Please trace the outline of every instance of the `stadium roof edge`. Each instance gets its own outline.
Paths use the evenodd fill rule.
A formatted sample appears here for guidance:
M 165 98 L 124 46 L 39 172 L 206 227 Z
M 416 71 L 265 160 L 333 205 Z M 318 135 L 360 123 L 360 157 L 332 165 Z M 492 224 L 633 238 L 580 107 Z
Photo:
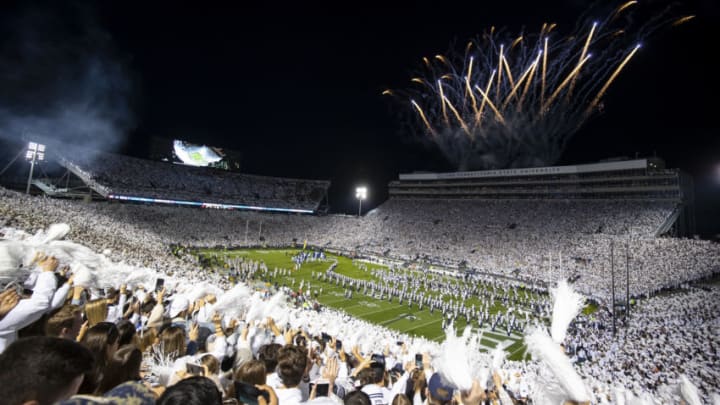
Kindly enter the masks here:
M 331 184 L 331 180 L 323 179 L 317 179 L 297 178 L 274 176 L 253 174 L 242 172 L 235 172 L 209 167 L 186 165 L 179 165 L 190 169 L 191 170 L 204 171 L 210 170 L 219 172 L 229 176 L 238 175 L 245 177 L 251 177 L 265 179 L 274 179 L 292 181 L 298 181 L 309 182 L 327 185 L 329 187 Z M 93 155 L 109 155 L 118 156 L 124 159 L 147 162 L 158 165 L 172 165 L 172 163 L 149 159 L 136 157 L 118 153 L 98 150 L 92 150 Z M 73 162 L 71 155 L 79 150 L 90 150 L 90 149 L 74 146 L 70 147 L 66 145 L 60 147 L 53 153 L 58 157 L 68 162 Z
M 640 169 L 646 169 L 648 166 L 648 159 L 635 159 L 635 160 L 595 163 L 579 165 L 553 166 L 547 167 L 524 168 L 493 170 L 456 172 L 432 173 L 408 173 L 399 175 L 399 180 L 437 180 L 450 179 L 473 178 L 504 177 L 527 176 L 537 176 L 557 174 L 569 174 L 612 171 Z

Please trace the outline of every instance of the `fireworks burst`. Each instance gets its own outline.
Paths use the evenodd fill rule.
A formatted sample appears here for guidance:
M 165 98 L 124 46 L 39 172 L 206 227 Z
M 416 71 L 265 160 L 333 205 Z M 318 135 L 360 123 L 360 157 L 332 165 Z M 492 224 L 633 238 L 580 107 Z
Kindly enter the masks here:
M 601 108 L 603 96 L 640 48 L 640 40 L 663 25 L 678 25 L 690 20 L 692 16 L 664 20 L 659 16 L 638 27 L 630 14 L 638 2 L 628 1 L 615 8 L 605 20 L 581 24 L 576 32 L 566 38 L 556 35 L 556 24 L 543 24 L 538 33 L 523 33 L 512 35 L 493 27 L 476 40 L 469 42 L 462 53 L 448 56 L 436 55 L 432 58 L 423 57 L 423 71 L 411 80 L 413 87 L 406 91 L 386 90 L 383 94 L 409 101 L 417 125 L 459 170 L 470 170 L 553 165 L 559 159 L 568 141 L 584 122 Z

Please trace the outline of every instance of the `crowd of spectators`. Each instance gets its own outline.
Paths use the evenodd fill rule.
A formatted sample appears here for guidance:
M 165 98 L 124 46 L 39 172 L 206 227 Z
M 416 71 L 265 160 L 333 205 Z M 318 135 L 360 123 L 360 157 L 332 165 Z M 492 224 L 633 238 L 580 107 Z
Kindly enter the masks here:
M 438 218 L 424 203 L 392 200 L 362 219 L 342 216 L 311 217 L 100 203 L 82 203 L 34 197 L 0 189 L 0 226 L 5 240 L 31 240 L 30 234 L 60 221 L 71 225 L 67 238 L 83 243 L 106 256 L 176 280 L 164 290 L 142 283 L 101 288 L 88 284 L 75 284 L 72 264 L 51 257 L 35 256 L 23 289 L 5 288 L 0 299 L 0 382 L 15 381 L 15 371 L 23 369 L 22 384 L 0 384 L 0 397 L 14 405 L 32 401 L 49 404 L 77 393 L 95 396 L 131 395 L 151 403 L 219 403 L 223 399 L 238 398 L 237 391 L 249 384 L 264 393 L 257 403 L 338 403 L 387 404 L 395 402 L 445 404 L 452 400 L 453 387 L 439 377 L 443 371 L 436 361 L 444 354 L 437 343 L 405 336 L 328 309 L 320 313 L 278 301 L 275 291 L 256 290 L 252 284 L 235 286 L 215 274 L 197 271 L 197 264 L 170 254 L 169 244 L 234 246 L 262 242 L 280 246 L 295 240 L 359 250 L 381 229 L 381 238 L 412 238 L 420 244 L 430 226 L 458 227 L 457 232 L 475 232 L 452 218 L 465 216 L 470 206 L 460 206 Z M 602 310 L 591 317 L 581 317 L 564 344 L 597 403 L 618 402 L 635 396 L 654 397 L 655 403 L 689 402 L 682 389 L 685 376 L 698 385 L 706 402 L 718 388 L 718 286 L 700 284 L 677 292 L 640 300 L 616 337 L 611 334 L 609 312 Z M 642 238 L 643 246 L 632 251 L 633 257 L 660 255 L 656 262 L 676 266 L 674 272 L 649 269 L 632 281 L 657 283 L 637 290 L 644 292 L 679 284 L 712 273 L 712 267 L 702 267 L 716 261 L 714 246 L 702 241 L 652 238 L 653 220 L 662 219 L 661 207 L 645 206 L 646 214 L 636 207 L 633 228 Z M 539 395 L 546 373 L 537 361 L 517 362 L 505 361 L 483 378 L 476 368 L 472 373 L 476 381 L 456 399 L 468 405 L 499 398 L 502 404 L 522 402 Z M 519 229 L 528 234 L 515 241 L 531 241 L 541 221 L 553 222 L 535 205 L 532 213 L 520 214 L 527 206 L 486 204 L 472 211 L 489 219 L 477 220 L 499 238 L 509 240 Z M 592 206 L 617 220 L 604 219 L 600 233 L 591 219 L 580 220 L 579 208 L 570 203 L 562 212 L 569 215 L 578 210 L 576 238 L 589 241 L 624 241 L 627 235 L 619 224 L 630 214 L 612 214 L 613 210 L 632 208 L 619 203 L 610 207 Z M 523 270 L 528 272 L 550 267 L 541 277 L 550 282 L 581 271 L 578 267 L 564 268 L 575 259 L 555 257 L 553 263 Z M 603 279 L 582 272 L 574 286 L 602 291 Z M 574 231 L 569 220 L 567 225 L 546 225 L 550 235 Z M 512 227 L 497 216 L 510 206 L 516 226 Z M 236 303 L 244 311 L 220 311 L 217 302 Z M 430 234 L 447 244 L 459 241 L 441 231 Z M 91 403 L 89 397 L 75 397 L 65 403 Z M 233 301 L 239 289 L 247 292 L 239 295 L 245 304 Z M 400 215 L 420 222 L 406 225 Z M 426 217 L 409 213 L 414 210 L 424 210 Z M 591 256 L 594 246 L 587 246 L 582 251 Z M 423 353 L 421 364 L 414 361 L 416 353 Z M 285 296 L 298 293 L 283 286 Z M 601 218 L 588 211 L 583 218 Z M 414 251 L 400 251 L 409 257 L 418 254 Z M 444 208 L 439 202 L 427 203 L 433 207 Z M 204 396 L 195 402 L 187 396 Z M 528 255 L 534 246 L 527 242 Z
M 197 274 L 180 275 L 172 287 L 153 288 L 142 282 L 101 288 L 71 270 L 77 265 L 40 254 L 46 246 L 37 244 L 33 261 L 28 264 L 24 291 L 7 287 L 0 297 L 0 396 L 10 405 L 36 401 L 40 404 L 108 403 L 122 396 L 127 404 L 207 404 L 234 403 L 299 404 L 350 404 L 359 395 L 366 404 L 414 403 L 449 404 L 454 401 L 469 405 L 485 403 L 515 404 L 548 397 L 546 367 L 538 361 L 515 362 L 496 359 L 495 354 L 480 356 L 470 347 L 460 351 L 478 362 L 454 356 L 448 366 L 469 373 L 473 383 L 461 390 L 450 376 L 458 373 L 448 368 L 446 346 L 397 333 L 332 310 L 317 311 L 295 307 L 284 298 L 299 293 L 283 286 L 279 292 L 267 290 L 264 284 L 238 284 L 226 290 L 192 278 Z M 684 377 L 696 382 L 703 398 L 708 399 L 717 388 L 718 335 L 705 327 L 717 328 L 717 287 L 693 288 L 672 297 L 654 297 L 640 304 L 620 339 L 611 337 L 603 316 L 579 319 L 565 343 L 596 403 L 617 403 L 637 397 L 662 403 L 691 402 L 692 395 L 685 392 Z M 16 229 L 3 228 L 11 240 L 38 241 Z
M 674 209 L 670 204 L 635 201 L 614 202 L 608 201 L 455 201 L 391 199 L 361 218 L 342 215 L 317 216 L 272 214 L 243 211 L 223 211 L 148 205 L 108 203 L 85 203 L 42 198 L 31 198 L 7 190 L 0 194 L 1 208 L 11 225 L 24 229 L 65 221 L 71 223 L 74 236 L 100 250 L 108 249 L 120 258 L 145 266 L 187 267 L 169 253 L 168 245 L 195 247 L 285 246 L 306 244 L 354 253 L 439 264 L 452 268 L 525 280 L 551 283 L 562 278 L 576 280 L 577 290 L 602 302 L 609 302 L 614 278 L 616 290 L 625 287 L 625 274 L 629 275 L 629 289 L 632 296 L 652 293 L 713 274 L 717 270 L 720 248 L 713 242 L 691 239 L 655 237 L 654 232 Z M 104 229 L 114 229 L 115 235 L 111 240 L 106 237 Z

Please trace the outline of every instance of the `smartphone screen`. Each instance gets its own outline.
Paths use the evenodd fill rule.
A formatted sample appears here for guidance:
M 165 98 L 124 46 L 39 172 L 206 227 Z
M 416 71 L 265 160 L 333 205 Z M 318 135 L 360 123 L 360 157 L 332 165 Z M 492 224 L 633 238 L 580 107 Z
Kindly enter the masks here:
M 336 351 L 338 351 L 342 350 L 342 341 L 338 340 L 336 340 Z
M 415 359 L 416 367 L 420 369 L 424 368 L 423 367 L 423 358 L 422 354 L 419 353 L 415 355 Z
M 159 278 L 156 280 L 155 291 L 156 292 L 158 292 L 162 290 L 164 286 L 164 280 L 163 278 Z
M 204 376 L 204 369 L 201 365 L 190 363 L 186 363 L 186 367 L 187 373 L 193 375 Z
M 329 384 L 327 383 L 319 383 L 318 385 L 317 383 L 316 393 L 316 397 L 326 397 L 328 396 L 329 388 Z

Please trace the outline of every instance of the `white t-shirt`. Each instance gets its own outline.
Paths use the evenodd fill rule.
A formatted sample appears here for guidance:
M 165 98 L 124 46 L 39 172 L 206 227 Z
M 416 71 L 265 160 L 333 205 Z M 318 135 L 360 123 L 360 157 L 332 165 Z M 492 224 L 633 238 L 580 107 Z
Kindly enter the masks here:
M 284 388 L 276 389 L 276 394 L 278 398 L 278 403 L 284 405 L 297 405 L 302 403 L 302 393 L 300 389 L 296 387 L 297 388 Z
M 376 384 L 367 384 L 360 390 L 366 393 L 370 399 L 372 405 L 388 405 L 392 402 L 393 398 L 391 391 L 384 387 L 379 386 Z

